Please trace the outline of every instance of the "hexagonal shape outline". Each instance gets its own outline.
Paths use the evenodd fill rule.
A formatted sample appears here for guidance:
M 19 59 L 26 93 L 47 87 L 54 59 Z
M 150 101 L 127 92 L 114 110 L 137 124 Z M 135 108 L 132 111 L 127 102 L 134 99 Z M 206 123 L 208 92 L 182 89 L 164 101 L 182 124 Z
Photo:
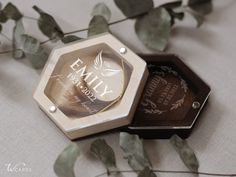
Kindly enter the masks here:
M 105 33 L 107 34 L 98 35 L 88 39 L 75 42 L 59 47 L 53 49 L 51 53 L 43 71 L 42 70 L 41 79 L 36 90 L 34 94 L 34 98 L 41 108 L 62 131 L 71 139 L 79 138 L 100 132 L 119 127 L 127 125 L 132 121 L 133 115 L 137 106 L 139 100 L 146 80 L 148 76 L 148 72 L 146 66 L 146 62 L 138 56 L 122 43 L 111 34 Z M 58 109 L 54 112 L 50 112 L 49 107 L 55 104 L 45 95 L 44 91 L 52 73 L 58 61 L 62 55 L 100 43 L 104 43 L 114 50 L 114 52 L 129 63 L 133 68 L 129 82 L 122 98 L 117 106 L 109 110 L 85 117 L 77 119 L 71 119 L 66 116 L 62 111 Z M 124 54 L 120 53 L 119 51 L 124 46 L 128 51 Z

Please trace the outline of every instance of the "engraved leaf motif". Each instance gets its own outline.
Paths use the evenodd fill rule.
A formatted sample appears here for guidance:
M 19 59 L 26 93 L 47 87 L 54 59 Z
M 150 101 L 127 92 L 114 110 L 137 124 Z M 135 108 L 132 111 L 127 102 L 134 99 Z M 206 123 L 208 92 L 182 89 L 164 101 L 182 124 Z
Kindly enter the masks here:
M 121 71 L 119 70 L 110 68 L 110 67 L 105 65 L 102 57 L 103 50 L 102 49 L 96 57 L 94 61 L 94 68 L 98 70 L 100 70 L 102 76 L 106 77 L 110 77 L 115 75 L 119 73 Z
M 188 90 L 188 86 L 185 80 L 181 79 L 181 88 L 184 90 L 185 94 Z
M 101 74 L 105 77 L 110 77 L 115 75 L 119 73 L 121 71 L 119 70 L 118 70 L 106 68 L 105 70 L 104 68 L 104 72 Z
M 173 110 L 178 108 L 181 107 L 185 100 L 185 94 L 181 99 L 177 100 L 173 105 L 172 103 L 172 106 L 170 110 Z
M 102 49 L 96 57 L 94 61 L 94 68 L 97 69 L 97 70 L 102 68 L 103 64 L 102 54 L 103 50 Z

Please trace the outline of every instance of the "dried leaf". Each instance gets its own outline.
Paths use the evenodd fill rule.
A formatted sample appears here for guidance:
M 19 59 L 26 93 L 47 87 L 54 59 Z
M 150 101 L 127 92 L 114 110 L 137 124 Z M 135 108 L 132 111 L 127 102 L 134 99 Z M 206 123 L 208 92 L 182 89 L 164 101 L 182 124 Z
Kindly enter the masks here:
M 102 16 L 108 21 L 109 21 L 111 17 L 111 12 L 109 8 L 107 7 L 105 3 L 99 3 L 94 6 L 96 7 L 94 7 L 91 15 L 94 16 L 99 16 L 97 15 Z
M 128 17 L 132 18 L 132 17 L 146 13 L 151 10 L 154 6 L 153 1 L 151 0 L 114 0 L 115 3 L 118 7 L 123 13 L 126 17 Z
M 179 136 L 175 135 L 173 135 L 170 140 L 171 143 L 175 149 L 178 153 L 180 157 L 186 166 L 187 167 L 192 171 L 197 172 L 199 167 L 199 163 L 197 158 L 194 152 L 191 147 L 187 144 L 186 140 L 181 139 Z
M 39 41 L 35 38 L 31 36 L 27 35 L 22 35 L 22 42 L 23 50 L 26 56 L 30 61 L 33 67 L 37 69 L 38 69 L 42 68 L 45 64 L 48 58 L 48 54 L 45 49 L 41 46 L 40 45 Z
M 16 6 L 11 3 L 8 3 L 4 8 L 2 11 L 7 19 L 12 19 L 16 21 L 22 18 L 22 16 L 23 16 L 17 8 Z
M 77 159 L 80 154 L 80 151 L 78 145 L 76 143 L 72 143 L 67 147 L 63 150 L 63 151 L 57 158 L 54 164 L 54 171 L 58 177 L 75 177 L 74 170 L 73 171 L 74 165 Z
M 188 2 L 188 6 L 199 13 L 203 15 L 206 15 L 212 12 L 213 9 L 212 0 L 189 0 Z
M 12 56 L 13 54 L 13 58 L 18 59 L 20 59 L 24 57 L 24 53 L 22 49 L 23 45 L 22 47 L 22 41 L 21 36 L 26 33 L 25 32 L 22 20 L 21 19 L 17 21 L 16 20 L 15 28 L 14 26 L 13 33 L 13 42 L 12 40 L 13 51 Z
M 43 34 L 50 38 L 51 39 L 53 39 L 53 41 L 57 41 L 59 39 L 63 38 L 64 34 L 62 30 L 57 23 L 54 18 L 50 15 L 46 13 L 42 10 L 36 6 L 33 6 L 33 10 L 34 9 L 40 14 L 40 18 L 38 20 L 38 24 L 39 28 Z
M 153 172 L 152 171 L 149 167 L 145 167 L 139 174 L 138 177 L 157 177 L 155 173 Z
M 146 167 L 151 167 L 151 164 L 144 148 L 143 141 L 136 135 L 132 135 L 125 132 L 121 132 L 120 135 L 120 146 L 122 149 L 124 153 L 124 158 L 128 160 L 128 162 L 132 169 L 137 170 L 142 170 Z
M 79 37 L 74 35 L 69 35 L 65 36 L 61 39 L 63 43 L 66 43 L 64 44 L 76 41 L 81 39 L 83 39 Z
M 91 36 L 106 32 L 110 31 L 109 30 L 108 24 L 106 20 L 103 16 L 94 16 L 90 22 L 89 25 L 88 36 Z
M 116 169 L 116 163 L 115 154 L 112 148 L 108 145 L 104 139 L 97 139 L 91 144 L 90 151 L 104 164 L 108 171 L 109 172 L 111 170 Z
M 156 8 L 152 10 L 147 14 L 140 18 L 138 18 L 135 24 L 135 29 L 136 33 L 141 41 L 148 47 L 152 49 L 162 51 L 166 48 L 170 34 L 171 28 L 171 17 L 167 10 L 164 8 Z

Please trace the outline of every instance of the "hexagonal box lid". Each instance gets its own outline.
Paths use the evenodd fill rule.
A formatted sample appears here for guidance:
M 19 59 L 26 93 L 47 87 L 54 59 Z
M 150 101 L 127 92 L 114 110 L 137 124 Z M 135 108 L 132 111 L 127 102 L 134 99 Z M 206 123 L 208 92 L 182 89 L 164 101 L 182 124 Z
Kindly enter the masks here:
M 113 36 L 110 34 L 105 34 L 53 49 L 51 54 L 43 72 L 40 82 L 35 92 L 34 97 L 40 106 L 48 115 L 62 130 L 70 139 L 73 139 L 89 135 L 129 124 L 131 121 L 146 80 L 148 75 L 146 67 L 146 62 L 139 57 Z

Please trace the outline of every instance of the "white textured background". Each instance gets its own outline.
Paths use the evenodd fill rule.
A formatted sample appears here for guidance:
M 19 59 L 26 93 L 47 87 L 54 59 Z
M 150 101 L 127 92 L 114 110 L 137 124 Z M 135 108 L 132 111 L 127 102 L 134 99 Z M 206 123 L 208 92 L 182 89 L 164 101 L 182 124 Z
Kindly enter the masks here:
M 200 162 L 200 171 L 236 173 L 236 96 L 235 92 L 236 82 L 235 67 L 236 69 L 236 23 L 235 19 L 236 11 L 236 0 L 214 0 L 215 11 L 208 16 L 204 25 L 199 29 L 194 28 L 195 22 L 191 17 L 187 17 L 184 22 L 176 23 L 178 24 L 173 31 L 168 51 L 175 53 L 183 57 L 185 62 L 207 82 L 212 88 L 212 94 L 208 105 L 189 140 L 189 142 L 195 150 Z M 36 71 L 29 65 L 27 61 L 19 61 L 13 60 L 10 54 L 5 55 L 0 55 L 0 177 L 16 177 L 20 176 L 24 177 L 55 177 L 53 170 L 53 164 L 57 156 L 70 142 L 63 134 L 47 117 L 38 107 L 32 98 L 32 94 L 39 80 L 40 75 L 40 71 Z M 90 13 L 94 5 L 99 2 L 103 1 L 108 5 L 112 12 L 112 21 L 120 19 L 124 17 L 115 5 L 112 0 L 63 0 L 59 1 L 47 0 L 15 0 L 13 1 L 26 16 L 39 17 L 31 7 L 35 4 L 54 16 L 65 32 L 80 28 L 87 27 L 90 19 Z M 170 145 L 168 141 L 162 140 L 146 141 L 147 148 L 155 168 L 163 169 L 182 170 L 186 170 L 175 151 Z M 75 166 L 76 175 L 79 177 L 92 177 L 99 173 L 104 172 L 103 166 L 88 154 L 88 147 L 93 138 L 86 138 L 88 139 L 78 141 L 82 148 L 83 154 L 78 160 Z M 134 22 L 130 20 L 110 27 L 114 34 L 135 51 L 145 53 L 150 52 L 140 43 L 135 34 L 133 26 Z M 122 169 L 128 169 L 128 166 L 122 158 L 121 150 L 118 147 L 118 133 L 99 135 L 106 139 L 111 146 L 115 149 L 118 161 L 118 166 Z M 15 164 L 21 162 L 25 162 L 28 167 L 32 169 L 32 173 L 7 173 L 5 164 L 10 163 Z M 24 20 L 27 31 L 42 40 L 46 39 L 38 30 L 35 22 L 31 20 Z M 11 37 L 13 23 L 9 22 L 4 27 L 3 32 Z M 175 174 L 160 174 L 161 177 L 188 177 L 191 175 Z M 8 49 L 11 45 L 0 45 L 0 51 Z M 0 36 L 0 41 L 6 44 L 7 42 Z M 3 0 L 1 1 L 4 5 L 9 1 Z M 129 174 L 125 174 L 125 176 L 137 176 Z M 156 0 L 156 5 L 162 1 Z M 81 36 L 86 35 L 82 33 Z

